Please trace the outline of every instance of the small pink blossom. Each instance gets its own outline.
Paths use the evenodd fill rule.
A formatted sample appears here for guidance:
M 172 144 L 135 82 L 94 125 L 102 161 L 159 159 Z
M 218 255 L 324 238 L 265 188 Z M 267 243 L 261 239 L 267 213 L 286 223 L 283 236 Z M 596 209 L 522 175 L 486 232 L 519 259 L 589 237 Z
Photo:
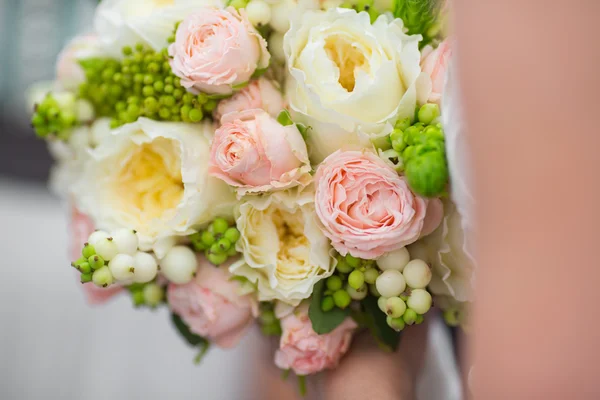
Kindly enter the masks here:
M 76 37 L 62 50 L 58 57 L 56 68 L 56 75 L 58 84 L 64 89 L 69 90 L 77 90 L 80 84 L 86 81 L 85 73 L 78 60 L 94 57 L 101 55 L 100 42 L 97 36 L 93 34 L 89 34 Z
M 230 94 L 234 90 L 234 86 L 248 82 L 256 70 L 265 68 L 269 65 L 270 56 L 267 50 L 267 43 L 248 20 L 244 10 L 237 11 L 233 6 L 223 10 L 212 7 L 203 7 L 197 12 L 189 15 L 180 24 L 176 33 L 175 42 L 169 46 L 169 54 L 172 58 L 171 65 L 174 74 L 181 78 L 181 84 L 191 93 Z
M 240 112 L 252 109 L 262 109 L 268 112 L 271 116 L 276 117 L 284 108 L 284 101 L 280 90 L 268 79 L 261 77 L 260 79 L 252 81 L 250 84 L 236 93 L 230 98 L 220 101 L 214 112 L 214 116 L 215 120 L 220 121 L 223 116 L 232 112 Z
M 306 305 L 301 307 L 281 320 L 281 325 L 283 332 L 280 341 L 280 346 L 275 355 L 275 364 L 282 369 L 291 369 L 297 374 L 302 376 L 317 373 L 325 369 L 331 369 L 337 366 L 341 358 L 347 351 L 351 343 L 353 332 L 358 326 L 352 319 L 348 318 L 331 332 L 327 334 L 319 335 L 312 329 L 312 324 L 308 316 Z
M 434 50 L 431 46 L 426 46 L 422 51 L 421 67 L 423 72 L 430 76 L 432 85 L 432 91 L 428 100 L 430 102 L 440 104 L 442 97 L 445 83 L 446 71 L 452 55 L 452 48 L 448 39 L 443 42 Z
M 169 306 L 189 327 L 191 331 L 214 342 L 218 346 L 224 348 L 230 348 L 235 346 L 253 323 L 257 313 L 257 304 L 249 295 L 241 296 L 239 292 L 239 283 L 231 280 L 231 276 L 225 268 L 216 268 L 204 259 L 199 257 L 199 268 L 195 280 L 184 285 L 172 284 L 168 286 L 167 294 Z
M 322 224 L 323 233 L 331 240 L 334 248 L 342 255 L 349 253 L 354 256 L 366 259 L 376 259 L 384 254 L 401 248 L 432 232 L 440 224 L 443 212 L 439 199 L 429 200 L 414 194 L 410 189 L 404 177 L 400 176 L 376 155 L 370 152 L 348 151 L 337 151 L 324 160 L 318 169 L 315 178 L 316 186 L 315 205 L 317 215 Z
M 211 149 L 209 173 L 235 187 L 240 196 L 250 192 L 264 192 L 274 190 L 278 190 L 300 185 L 307 185 L 310 181 L 310 168 L 306 145 L 301 134 L 295 125 L 284 126 L 266 112 L 262 110 L 255 109 L 242 112 L 227 113 L 222 120 L 222 125 L 216 130 Z

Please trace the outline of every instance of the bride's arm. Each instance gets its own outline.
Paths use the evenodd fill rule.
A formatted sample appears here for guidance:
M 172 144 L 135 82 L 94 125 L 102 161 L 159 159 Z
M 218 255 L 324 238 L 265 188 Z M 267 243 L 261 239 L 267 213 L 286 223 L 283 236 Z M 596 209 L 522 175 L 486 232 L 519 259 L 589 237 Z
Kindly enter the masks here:
M 478 399 L 536 399 L 597 398 L 600 388 L 596 364 L 599 358 L 597 309 L 600 268 L 598 264 L 600 215 L 600 133 L 598 129 L 600 79 L 598 72 L 600 53 L 596 29 L 600 12 L 600 2 L 593 0 L 551 1 L 497 0 L 455 0 L 461 77 L 464 85 L 465 109 L 474 160 L 479 271 L 477 279 L 478 289 L 474 326 L 474 396 Z

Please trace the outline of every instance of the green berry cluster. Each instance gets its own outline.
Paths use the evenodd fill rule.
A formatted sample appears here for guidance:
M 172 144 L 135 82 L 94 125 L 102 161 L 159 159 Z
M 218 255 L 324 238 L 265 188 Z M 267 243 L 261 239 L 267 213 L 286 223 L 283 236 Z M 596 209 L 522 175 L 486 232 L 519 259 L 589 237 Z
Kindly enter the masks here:
M 31 122 L 37 136 L 41 138 L 46 138 L 50 136 L 55 136 L 59 139 L 64 140 L 68 140 L 70 133 L 70 129 L 76 126 L 78 122 L 74 107 L 64 107 L 50 92 L 40 103 L 36 105 Z
M 416 110 L 416 117 L 417 122 L 411 125 L 409 117 L 398 122 L 389 137 L 393 151 L 399 161 L 399 169 L 403 169 L 408 182 L 412 190 L 418 194 L 427 197 L 438 197 L 445 192 L 449 177 L 445 148 L 445 139 L 442 125 L 438 122 L 440 111 L 438 104 L 426 104 Z
M 189 237 L 195 250 L 199 252 L 204 252 L 207 259 L 214 265 L 220 265 L 226 262 L 228 258 L 238 255 L 235 246 L 241 235 L 235 224 L 230 224 L 225 218 L 216 218 L 213 222 L 208 225 L 207 229 L 197 232 Z
M 127 287 L 135 307 L 140 307 L 147 306 L 145 307 L 155 308 L 165 302 L 165 288 L 159 285 L 155 282 L 148 283 L 135 283 Z
M 264 335 L 271 336 L 279 336 L 282 334 L 282 330 L 279 319 L 275 315 L 274 308 L 274 304 L 271 302 L 261 302 L 259 308 L 259 323 L 262 331 Z
M 187 92 L 181 84 L 180 79 L 174 75 L 171 69 L 167 49 L 157 52 L 138 43 L 135 48 L 127 47 L 123 48 L 123 61 L 104 58 L 91 58 L 80 61 L 85 73 L 87 81 L 80 86 L 80 96 L 92 103 L 98 115 L 112 117 L 111 127 L 115 128 L 124 124 L 134 122 L 140 117 L 144 117 L 159 121 L 188 122 L 199 122 L 216 108 L 217 100 L 203 93 L 196 96 Z
M 100 255 L 96 254 L 95 247 L 88 243 L 85 243 L 82 252 L 82 257 L 70 264 L 81 273 L 81 283 L 85 283 L 92 282 L 100 287 L 109 287 L 114 281 L 112 274 L 109 269 L 107 263 Z
M 424 320 L 424 314 L 419 314 L 408 306 L 410 299 L 410 288 L 407 291 L 398 296 L 387 298 L 383 297 L 379 297 L 378 301 L 378 305 L 381 311 L 387 315 L 387 324 L 393 329 L 397 331 L 401 331 L 407 326 L 415 324 L 421 324 Z
M 368 295 L 369 291 L 373 294 L 378 294 L 375 286 L 375 282 L 380 273 L 376 268 L 373 260 L 363 260 L 348 254 L 345 256 L 337 255 L 337 265 L 335 273 L 326 280 L 325 290 L 321 304 L 322 311 L 326 312 L 331 310 L 336 307 L 341 309 L 345 309 L 351 304 L 352 300 L 362 300 Z

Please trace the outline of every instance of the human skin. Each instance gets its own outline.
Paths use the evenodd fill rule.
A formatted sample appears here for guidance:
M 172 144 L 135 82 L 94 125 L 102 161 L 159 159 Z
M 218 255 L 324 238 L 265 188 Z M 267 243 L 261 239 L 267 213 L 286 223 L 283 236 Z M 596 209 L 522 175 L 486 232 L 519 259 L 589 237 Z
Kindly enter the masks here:
M 261 399 L 269 400 L 414 400 L 415 381 L 422 368 L 427 338 L 428 323 L 426 318 L 425 324 L 412 326 L 405 331 L 397 351 L 392 353 L 383 352 L 377 345 L 369 332 L 361 332 L 353 340 L 352 346 L 335 370 L 329 370 L 318 376 L 307 379 L 307 395 L 304 399 L 298 393 L 295 377 L 291 374 L 285 382 L 281 378 L 281 371 L 276 368 L 272 361 L 272 354 L 277 345 L 276 341 L 269 343 L 264 341 L 256 347 L 257 356 L 256 372 L 255 393 L 260 393 Z M 430 318 L 436 317 L 433 313 Z
M 597 127 L 600 49 L 595 28 L 600 11 L 600 2 L 593 0 L 551 1 L 515 0 L 492 1 L 455 0 L 457 50 L 474 172 L 476 240 L 478 264 L 477 287 L 470 357 L 473 363 L 473 399 L 597 399 L 600 395 L 597 363 L 599 358 L 597 306 L 600 271 L 598 267 L 598 228 L 600 224 L 600 195 L 598 173 L 599 132 Z

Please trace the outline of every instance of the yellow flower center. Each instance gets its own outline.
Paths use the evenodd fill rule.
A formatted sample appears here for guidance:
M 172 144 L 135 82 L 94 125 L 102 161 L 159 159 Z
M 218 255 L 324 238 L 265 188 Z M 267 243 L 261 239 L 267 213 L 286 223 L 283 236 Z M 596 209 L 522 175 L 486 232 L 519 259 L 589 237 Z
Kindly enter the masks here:
M 328 37 L 325 42 L 325 50 L 328 56 L 337 66 L 339 70 L 339 84 L 349 92 L 353 92 L 356 82 L 356 72 L 367 64 L 367 60 L 363 52 L 354 45 L 351 38 L 337 35 Z
M 158 7 L 163 7 L 173 5 L 175 4 L 175 0 L 153 0 L 154 5 Z
M 146 223 L 154 219 L 163 217 L 165 213 L 175 208 L 180 203 L 185 188 L 182 182 L 179 148 L 173 140 L 162 138 L 157 138 L 151 142 L 135 147 L 127 154 L 117 177 L 115 191 L 132 214 L 138 215 L 141 223 Z
M 272 220 L 276 228 L 279 240 L 280 247 L 277 256 L 278 261 L 276 269 L 277 274 L 280 278 L 294 280 L 302 280 L 309 274 L 313 268 L 310 263 L 310 244 L 304 233 L 304 224 L 302 211 L 298 210 L 293 213 L 278 209 L 272 211 Z

